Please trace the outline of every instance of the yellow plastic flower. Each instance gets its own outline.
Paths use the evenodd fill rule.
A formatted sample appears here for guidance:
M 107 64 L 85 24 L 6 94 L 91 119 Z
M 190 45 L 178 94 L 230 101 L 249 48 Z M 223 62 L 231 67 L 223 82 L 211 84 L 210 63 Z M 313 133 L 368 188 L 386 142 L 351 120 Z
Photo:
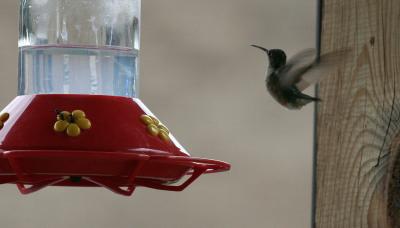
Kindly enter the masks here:
M 151 135 L 156 136 L 157 136 L 164 141 L 168 142 L 169 140 L 170 142 L 170 137 L 169 135 L 170 133 L 168 129 L 162 124 L 161 124 L 159 120 L 154 117 L 147 115 L 142 115 L 140 118 L 143 124 L 147 125 L 147 130 Z
M 86 130 L 91 128 L 91 123 L 89 119 L 87 119 L 85 113 L 81 110 L 75 110 L 71 113 L 67 111 L 57 111 L 57 120 L 55 124 L 54 125 L 54 130 L 57 132 L 62 132 L 66 131 L 66 135 L 73 137 L 79 136 L 81 133 L 81 129 Z
M 2 113 L 0 116 L 0 130 L 4 127 L 4 123 L 8 120 L 10 115 L 8 114 L 10 113 Z

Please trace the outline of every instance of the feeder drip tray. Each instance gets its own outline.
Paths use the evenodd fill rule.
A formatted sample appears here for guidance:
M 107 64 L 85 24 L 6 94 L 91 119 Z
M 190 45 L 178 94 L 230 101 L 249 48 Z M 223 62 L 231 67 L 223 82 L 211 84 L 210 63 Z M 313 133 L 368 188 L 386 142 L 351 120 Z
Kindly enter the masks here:
M 104 187 L 116 193 L 127 196 L 131 195 L 137 186 L 142 186 L 161 190 L 176 191 L 182 191 L 202 174 L 212 172 L 227 170 L 226 164 L 221 162 L 204 159 L 194 158 L 185 158 L 174 156 L 150 156 L 142 154 L 113 153 L 78 151 L 74 152 L 44 151 L 37 152 L 33 151 L 5 151 L 4 158 L 9 161 L 11 171 L 15 175 L 8 175 L 0 176 L 0 183 L 15 183 L 23 194 L 28 194 L 36 191 L 48 186 L 99 186 Z M 152 166 L 157 166 L 157 164 L 170 167 L 169 172 L 175 171 L 177 176 L 184 170 L 188 170 L 192 171 L 183 174 L 191 176 L 180 185 L 173 185 L 172 182 L 176 181 L 174 176 L 169 177 L 165 176 L 158 179 L 154 176 L 151 178 L 145 170 Z M 94 164 L 103 164 L 100 171 Z

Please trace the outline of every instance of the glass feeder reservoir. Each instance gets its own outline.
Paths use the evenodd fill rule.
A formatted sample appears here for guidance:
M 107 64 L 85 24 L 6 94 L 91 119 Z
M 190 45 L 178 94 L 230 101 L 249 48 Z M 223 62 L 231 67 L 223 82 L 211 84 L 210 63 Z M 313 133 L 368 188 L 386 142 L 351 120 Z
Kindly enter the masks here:
M 137 89 L 139 39 L 140 0 L 21 0 L 20 10 L 19 65 L 19 94 L 98 94 L 136 97 Z
M 140 0 L 20 0 L 20 19 L 18 95 L 0 114 L 0 183 L 14 183 L 24 195 L 48 186 L 101 186 L 121 195 L 131 195 L 137 186 L 173 191 L 181 191 L 202 174 L 229 170 L 230 165 L 220 161 L 193 157 L 181 146 L 168 129 L 138 98 L 138 68 L 140 40 Z

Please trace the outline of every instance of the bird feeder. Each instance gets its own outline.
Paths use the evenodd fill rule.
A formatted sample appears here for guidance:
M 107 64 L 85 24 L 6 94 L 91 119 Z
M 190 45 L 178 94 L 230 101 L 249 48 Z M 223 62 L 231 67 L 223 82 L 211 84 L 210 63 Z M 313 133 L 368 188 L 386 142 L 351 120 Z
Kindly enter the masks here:
M 131 195 L 137 186 L 172 191 L 182 191 L 202 174 L 229 170 L 230 165 L 220 161 L 192 157 L 178 142 L 167 128 L 138 98 L 137 88 L 140 29 L 140 0 L 21 0 L 20 6 L 19 62 L 18 95 L 0 114 L 0 183 L 16 184 L 21 193 L 26 194 L 34 192 L 48 186 L 103 187 L 121 195 Z

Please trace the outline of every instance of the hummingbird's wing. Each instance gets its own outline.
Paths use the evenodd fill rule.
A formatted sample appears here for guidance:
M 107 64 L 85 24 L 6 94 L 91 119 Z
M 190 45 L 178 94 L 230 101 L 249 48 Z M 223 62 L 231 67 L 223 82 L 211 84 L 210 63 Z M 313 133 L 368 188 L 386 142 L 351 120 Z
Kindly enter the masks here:
M 294 64 L 287 72 L 285 75 L 285 80 L 281 81 L 283 86 L 291 86 L 295 85 L 301 92 L 311 85 L 317 82 L 327 75 L 333 71 L 341 64 L 348 60 L 350 56 L 352 48 L 346 48 L 337 51 L 331 52 L 321 55 L 318 60 L 310 63 L 309 60 L 302 60 L 304 61 L 297 60 L 293 60 Z M 299 56 L 300 53 L 294 57 Z
M 278 71 L 280 76 L 279 75 L 280 82 L 282 87 L 286 88 L 290 88 L 301 80 L 301 76 L 307 71 L 311 68 L 311 66 L 315 63 L 317 55 L 315 49 L 306 49 L 298 53 L 288 60 L 284 67 Z
M 307 88 L 311 85 L 316 83 L 320 81 L 323 77 L 328 75 L 336 70 L 338 66 L 348 61 L 351 56 L 351 48 L 342 49 L 337 51 L 331 52 L 321 55 L 317 62 L 310 68 L 305 72 L 301 76 L 299 81 L 296 83 L 296 87 L 301 91 L 305 90 Z

